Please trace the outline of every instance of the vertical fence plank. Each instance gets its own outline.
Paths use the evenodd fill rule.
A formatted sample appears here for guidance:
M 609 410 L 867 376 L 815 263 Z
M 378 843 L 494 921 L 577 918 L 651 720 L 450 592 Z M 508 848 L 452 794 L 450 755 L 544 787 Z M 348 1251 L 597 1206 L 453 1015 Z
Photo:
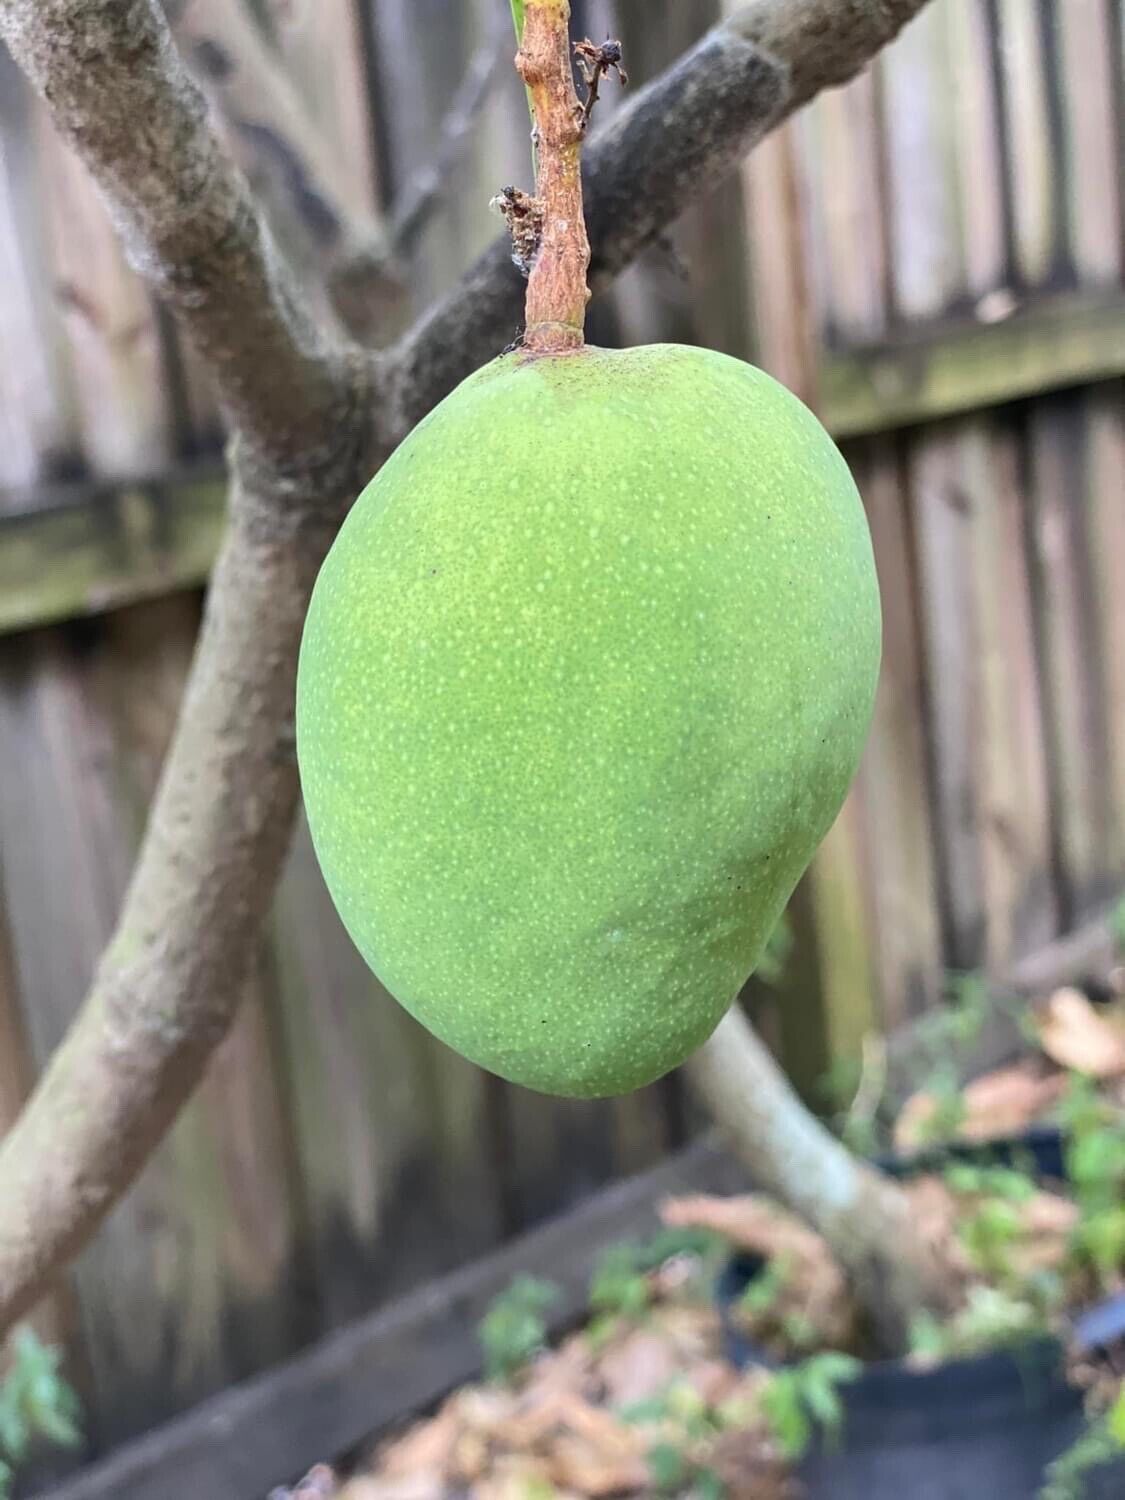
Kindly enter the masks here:
M 77 1264 L 75 1277 L 92 1372 L 97 1436 L 105 1443 L 130 1435 L 293 1347 L 286 1275 L 290 1246 L 286 1175 L 275 1146 L 273 1085 L 250 1013 L 244 1014 L 224 1047 L 230 1060 L 178 1122 L 172 1135 Z M 0 830 L 17 967 L 32 1049 L 41 1066 L 65 1031 L 113 923 L 179 698 L 197 616 L 192 600 L 182 599 L 130 610 L 92 627 L 44 632 L 6 668 L 0 703 L 0 759 L 14 770 L 0 784 Z
M 875 962 L 879 973 L 880 1024 L 885 1031 L 936 1003 L 940 993 L 941 945 L 922 716 L 923 690 L 917 607 L 910 546 L 910 525 L 895 444 L 882 439 L 850 454 L 865 504 L 879 577 L 884 625 L 882 665 L 871 734 L 861 770 L 871 846 Z
M 1099 593 L 1090 527 L 1089 460 L 1083 393 L 1066 393 L 1036 402 L 1029 414 L 1034 548 L 1037 571 L 1041 662 L 1049 711 L 1048 733 L 1055 771 L 1053 791 L 1058 830 L 1058 853 L 1067 920 L 1075 920 L 1114 890 L 1114 792 L 1111 786 L 1111 735 L 1106 688 L 1107 673 L 1096 613 Z
M 1034 286 L 1051 280 L 1059 247 L 1059 227 L 1056 218 L 1056 177 L 1059 167 L 1052 150 L 1048 113 L 1047 83 L 1038 5 L 1029 0 L 999 0 L 999 39 L 1002 81 L 1010 156 L 1008 165 L 1015 234 L 1016 265 L 1023 284 Z
M 878 75 L 871 69 L 844 89 L 823 94 L 782 133 L 792 138 L 800 162 L 799 189 L 807 223 L 803 237 L 810 277 L 816 288 L 816 330 L 829 345 L 874 339 L 887 328 L 888 247 L 880 154 Z M 754 172 L 757 153 L 751 158 L 750 171 Z
M 499 1191 L 485 1117 L 483 1075 L 436 1043 L 382 989 L 346 935 L 326 892 L 304 822 L 300 823 L 276 908 L 274 939 L 282 1008 L 287 1087 L 296 1141 L 305 1179 L 317 1292 L 326 1326 L 334 1326 L 482 1249 L 499 1237 Z
M 888 208 L 895 312 L 910 320 L 935 315 L 961 298 L 964 287 L 964 264 L 959 230 L 960 198 L 953 119 L 947 106 L 951 65 L 951 43 L 948 8 L 930 5 L 906 28 L 896 45 L 876 60 L 885 100 L 884 144 L 890 188 Z
M 369 109 L 359 0 L 287 0 L 271 5 L 280 51 L 337 166 L 337 191 L 362 214 L 373 212 L 379 204 L 374 146 L 375 140 Z
M 988 312 L 988 304 L 980 299 L 1005 285 L 1011 270 L 1003 159 L 999 126 L 1000 108 L 992 59 L 988 12 L 989 0 L 958 0 L 948 5 L 951 93 L 948 105 L 956 152 L 965 282 L 979 312 Z
M 1114 81 L 1122 60 L 1115 59 L 1108 7 L 1100 0 L 1057 0 L 1053 9 L 1055 46 L 1059 51 L 1065 156 L 1060 168 L 1064 172 L 1070 230 L 1070 255 L 1078 279 L 1084 283 L 1114 284 L 1122 271 L 1121 222 L 1123 187 L 1116 146 L 1121 127 L 1115 123 Z
M 752 268 L 750 290 L 754 305 L 757 363 L 808 403 L 815 404 L 815 359 L 812 347 L 814 315 L 810 303 L 809 269 L 806 264 L 807 249 L 801 214 L 796 140 L 792 129 L 787 126 L 773 133 L 751 156 L 743 170 L 743 197 Z
M 1053 933 L 1057 917 L 1050 886 L 1050 842 L 1028 580 L 1022 542 L 1022 511 L 1027 499 L 1019 491 L 1012 443 L 975 421 L 958 424 L 955 442 L 948 429 L 917 439 L 912 460 L 922 606 L 928 645 L 932 750 L 935 762 L 949 959 L 958 968 L 997 962 Z
M 77 432 L 63 341 L 46 264 L 43 217 L 32 128 L 32 100 L 27 85 L 6 51 L 0 49 L 0 287 L 0 483 L 8 492 L 26 490 L 55 471 L 73 466 L 77 447 Z M 8 496 L 0 496 L 0 510 L 16 503 Z
M 976 827 L 987 928 L 984 957 L 994 967 L 1049 940 L 1057 931 L 1058 915 L 1051 883 L 1050 813 L 1043 736 L 1044 709 L 1039 688 L 1025 533 L 1025 518 L 1029 500 L 1020 482 L 1017 438 L 1005 424 L 967 425 L 961 446 L 960 500 L 968 506 L 969 570 L 972 612 L 977 622 L 972 682 L 979 699 L 979 738 L 974 758 L 977 775 Z
M 1125 383 L 1115 382 L 1086 392 L 1086 501 L 1089 544 L 1094 574 L 1094 594 L 1099 632 L 1095 655 L 1102 678 L 1096 689 L 1104 701 L 1107 734 L 1108 786 L 1112 803 L 1109 814 L 1110 839 L 1109 874 L 1115 885 L 1125 884 L 1125 589 L 1122 585 L 1122 561 L 1125 557 L 1125 506 L 1122 502 L 1122 476 L 1125 472 Z
M 143 474 L 161 471 L 171 453 L 171 420 L 166 400 L 161 340 L 155 309 L 146 288 L 128 267 L 104 205 L 85 169 L 55 134 L 43 106 L 36 106 L 36 131 L 50 237 L 49 253 L 55 293 L 69 338 L 83 446 L 87 460 L 99 474 Z

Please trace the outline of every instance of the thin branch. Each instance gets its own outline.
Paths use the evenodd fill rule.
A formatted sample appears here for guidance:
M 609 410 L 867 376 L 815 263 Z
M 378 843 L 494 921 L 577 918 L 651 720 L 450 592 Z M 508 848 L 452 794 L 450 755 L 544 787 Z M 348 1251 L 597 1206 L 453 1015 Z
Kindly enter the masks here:
M 909 1221 L 910 1206 L 897 1185 L 852 1155 L 800 1102 L 780 1069 L 737 1006 L 726 1015 L 713 1035 L 686 1064 L 688 1076 L 738 1155 L 752 1168 L 756 1185 L 776 1197 L 825 1237 L 848 1274 L 886 1352 L 899 1354 L 907 1347 L 910 1314 L 924 1308 L 943 1316 L 955 1308 L 962 1293 L 949 1245 L 927 1243 Z
M 476 122 L 490 98 L 498 65 L 510 49 L 506 24 L 474 53 L 440 128 L 438 145 L 432 161 L 407 182 L 389 211 L 384 245 L 359 246 L 329 267 L 329 289 L 334 308 L 350 332 L 363 343 L 377 347 L 401 333 L 407 320 L 407 288 L 404 264 L 417 247 L 468 148 Z
M 510 60 L 510 29 L 506 21 L 500 30 L 474 52 L 442 123 L 439 143 L 432 162 L 407 183 L 390 211 L 390 238 L 396 255 L 405 256 L 412 251 L 444 196 L 454 173 L 462 162 L 478 118 L 491 97 L 501 64 Z
M 242 177 L 222 154 L 208 127 L 204 102 L 179 62 L 166 27 L 152 0 L 0 0 L 0 35 L 48 102 L 58 126 L 99 181 L 133 261 L 168 301 L 214 373 L 226 416 L 239 433 L 231 528 L 211 585 L 206 621 L 175 738 L 118 928 L 78 1019 L 0 1151 L 0 1331 L 32 1304 L 58 1267 L 81 1247 L 129 1184 L 195 1084 L 234 1011 L 247 962 L 278 878 L 297 793 L 292 740 L 293 683 L 298 640 L 312 578 L 346 506 L 386 450 L 464 375 L 506 343 L 519 322 L 524 285 L 501 242 L 396 350 L 394 415 L 385 410 L 390 366 L 328 342 L 302 309 L 291 279 L 261 226 Z M 925 0 L 760 0 L 740 11 L 617 116 L 588 152 L 586 186 L 596 280 L 602 284 L 699 194 L 708 190 L 758 138 L 818 88 L 843 81 L 889 40 Z
M 838 85 L 855 76 L 928 0 L 754 0 L 711 31 L 671 69 L 633 96 L 585 148 L 583 168 L 586 215 L 592 250 L 590 281 L 595 292 L 602 288 L 694 200 L 713 190 L 761 138 L 822 88 Z M 397 347 L 393 429 L 400 438 L 468 373 L 499 352 L 520 326 L 524 286 L 510 259 L 509 244 L 502 238 L 490 247 L 454 290 L 422 318 Z

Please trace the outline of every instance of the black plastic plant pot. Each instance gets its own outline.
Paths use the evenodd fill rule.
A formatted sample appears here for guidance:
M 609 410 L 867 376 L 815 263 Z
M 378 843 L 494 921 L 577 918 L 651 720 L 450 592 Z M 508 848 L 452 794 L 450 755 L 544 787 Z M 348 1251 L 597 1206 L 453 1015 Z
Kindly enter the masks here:
M 1061 1342 L 1046 1336 L 1013 1350 L 951 1361 L 927 1370 L 912 1369 L 899 1360 L 868 1364 L 857 1379 L 839 1388 L 845 1416 L 838 1437 L 815 1446 L 797 1468 L 808 1500 L 1036 1500 L 1051 1462 L 1072 1445 L 1085 1426 L 1081 1394 L 1066 1383 Z M 777 1363 L 740 1332 L 731 1311 L 763 1266 L 760 1258 L 736 1255 L 727 1262 L 716 1287 L 726 1357 L 740 1369 L 756 1363 L 774 1368 Z M 1125 1337 L 1125 1299 L 1122 1295 L 1091 1309 L 1074 1323 L 1075 1338 L 1092 1350 Z M 1057 1132 L 1037 1132 L 1018 1141 L 989 1144 L 987 1160 L 1013 1160 L 1030 1150 L 1045 1178 L 1061 1176 L 1062 1151 Z M 1125 1459 L 1089 1472 L 1081 1492 L 1083 1500 L 1125 1500 Z M 886 1164 L 898 1175 L 923 1168 L 918 1162 Z M 986 1155 L 979 1147 L 971 1156 L 981 1161 Z

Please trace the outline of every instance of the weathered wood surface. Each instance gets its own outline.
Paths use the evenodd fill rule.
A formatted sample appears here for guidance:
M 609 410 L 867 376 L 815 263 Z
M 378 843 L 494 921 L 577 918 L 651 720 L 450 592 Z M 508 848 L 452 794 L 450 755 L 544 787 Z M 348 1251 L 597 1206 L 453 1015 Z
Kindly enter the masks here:
M 931 332 L 923 326 L 872 346 L 825 352 L 820 369 L 820 392 L 827 424 L 840 436 L 884 431 L 1125 374 L 1125 295 L 1116 290 L 1061 293 L 1032 302 L 993 323 L 987 302 L 980 315 L 962 317 Z
M 792 906 L 798 947 L 780 993 L 752 984 L 746 998 L 806 1089 L 871 1027 L 893 1028 L 938 1004 L 946 966 L 982 964 L 999 973 L 1093 911 L 1125 883 L 1125 398 L 1125 293 L 1121 292 L 1120 8 L 1097 0 L 937 0 L 874 69 L 792 121 L 591 309 L 598 342 L 701 341 L 752 357 L 809 400 L 844 444 L 867 506 L 884 603 L 884 662 L 871 739 L 855 790 Z M 75 1301 L 45 1310 L 66 1336 L 100 1449 L 348 1323 L 677 1147 L 700 1120 L 675 1079 L 612 1104 L 552 1102 L 487 1079 L 426 1036 L 380 989 L 346 940 L 300 829 L 241 1019 L 190 1113 L 72 1277 Z M 6 61 L 0 58 L 0 1039 L 0 1130 L 74 1010 L 115 911 L 180 689 L 224 507 L 214 405 L 197 369 L 122 263 L 97 200 L 80 184 Z M 389 212 L 433 164 L 451 97 L 503 8 L 499 0 L 336 0 L 322 5 L 222 0 L 232 25 L 249 20 L 332 156 L 332 189 L 362 224 Z M 519 80 L 501 68 L 445 197 L 415 237 L 399 318 L 444 289 L 498 228 L 487 201 L 503 182 L 529 183 L 528 120 Z M 595 37 L 620 31 L 638 84 L 738 0 L 584 0 L 574 22 Z M 325 1451 L 321 1435 L 294 1425 L 292 1469 Z M 219 14 L 210 0 L 191 0 L 184 24 Z
M 106 481 L 40 489 L 38 508 L 0 516 L 0 634 L 99 613 L 153 597 L 196 587 L 205 581 L 215 557 L 225 514 L 225 482 L 211 465 L 201 476 L 167 476 L 156 480 L 119 485 Z

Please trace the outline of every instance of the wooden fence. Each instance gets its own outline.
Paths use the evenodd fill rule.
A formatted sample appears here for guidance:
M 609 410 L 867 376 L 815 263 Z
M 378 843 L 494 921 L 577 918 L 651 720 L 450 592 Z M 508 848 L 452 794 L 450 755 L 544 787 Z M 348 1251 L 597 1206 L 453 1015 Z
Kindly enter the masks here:
M 873 735 L 856 789 L 793 904 L 798 945 L 779 999 L 763 1002 L 762 1017 L 806 1082 L 874 1026 L 889 1028 L 939 1002 L 944 969 L 999 964 L 1070 927 L 1125 879 L 1125 294 L 1122 290 L 1122 6 L 1114 0 L 936 0 L 867 76 L 820 101 L 766 143 L 728 186 L 690 213 L 594 310 L 592 337 L 598 342 L 697 341 L 756 359 L 808 398 L 842 440 L 868 505 L 885 605 L 885 660 Z M 67 1343 L 90 1409 L 92 1445 L 104 1449 L 577 1198 L 604 1179 L 649 1165 L 690 1133 L 694 1119 L 676 1078 L 614 1103 L 555 1103 L 493 1081 L 433 1042 L 378 989 L 337 924 L 301 830 L 240 1017 L 193 1105 L 41 1317 Z M 181 692 L 223 508 L 216 412 L 191 357 L 122 259 L 99 201 L 5 59 L 0 84 L 0 1132 L 73 1016 L 114 919 Z M 314 127 L 333 191 L 361 219 L 401 200 L 438 152 L 443 113 L 506 0 L 254 0 L 273 66 Z M 411 257 L 413 307 L 445 288 L 498 228 L 486 205 L 499 185 L 528 178 L 526 113 L 515 79 L 499 69 L 461 165 Z M 718 0 L 588 0 L 576 21 L 593 35 L 621 34 L 635 82 L 654 74 L 716 18 Z M 248 57 L 199 47 L 194 62 L 255 102 Z M 182 0 L 181 26 L 199 23 L 200 0 Z

